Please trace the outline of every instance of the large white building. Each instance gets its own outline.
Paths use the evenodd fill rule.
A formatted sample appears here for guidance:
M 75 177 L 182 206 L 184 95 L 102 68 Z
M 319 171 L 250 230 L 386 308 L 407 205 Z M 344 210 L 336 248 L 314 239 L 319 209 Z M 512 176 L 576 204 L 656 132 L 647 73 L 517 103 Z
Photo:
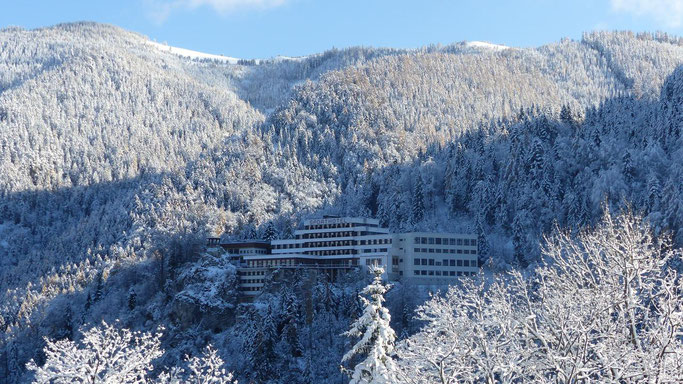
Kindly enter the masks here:
M 239 266 L 240 288 L 244 296 L 254 296 L 259 293 L 269 272 L 275 269 L 313 268 L 326 272 L 333 280 L 340 274 L 359 267 L 364 268 L 375 264 L 385 267 L 386 277 L 390 280 L 405 280 L 417 284 L 446 284 L 461 276 L 470 276 L 479 272 L 477 240 L 476 235 L 464 234 L 420 232 L 400 233 L 390 233 L 388 229 L 380 227 L 377 219 L 326 216 L 320 219 L 304 220 L 303 229 L 296 230 L 293 239 L 266 241 L 247 241 L 222 243 L 221 245 Z

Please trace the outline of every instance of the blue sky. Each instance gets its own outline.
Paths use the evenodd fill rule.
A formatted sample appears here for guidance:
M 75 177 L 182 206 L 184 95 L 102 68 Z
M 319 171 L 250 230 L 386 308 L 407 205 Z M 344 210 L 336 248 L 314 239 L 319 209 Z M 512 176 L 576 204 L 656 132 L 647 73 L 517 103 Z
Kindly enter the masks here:
M 340 48 L 359 45 L 410 48 L 439 43 L 444 44 L 465 40 L 479 40 L 514 46 L 537 46 L 566 37 L 579 39 L 582 32 L 597 29 L 647 31 L 664 31 L 683 36 L 683 0 L 420 0 L 203 0 L 82 0 L 30 0 L 12 1 L 4 0 L 0 8 L 0 26 L 42 27 L 64 22 L 87 20 L 114 24 L 146 35 L 154 40 L 189 49 L 244 58 L 264 58 L 279 55 L 299 56 L 323 51 L 333 47 Z

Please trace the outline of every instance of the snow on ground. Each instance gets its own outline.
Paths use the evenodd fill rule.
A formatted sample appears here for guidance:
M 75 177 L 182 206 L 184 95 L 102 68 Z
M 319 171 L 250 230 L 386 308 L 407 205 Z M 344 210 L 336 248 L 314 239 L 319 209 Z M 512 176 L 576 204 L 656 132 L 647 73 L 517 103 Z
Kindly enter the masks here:
M 476 48 L 488 49 L 498 51 L 500 51 L 511 48 L 506 46 L 480 41 L 472 41 L 470 42 L 466 42 L 466 46 Z
M 183 57 L 191 59 L 203 59 L 214 60 L 230 64 L 237 64 L 240 59 L 232 57 L 220 55 L 210 54 L 192 50 L 172 46 L 152 41 L 148 41 L 149 44 L 161 51 L 171 53 Z M 298 57 L 294 57 L 278 55 L 271 59 L 273 62 L 290 61 L 302 61 L 312 56 L 311 55 Z M 256 64 L 260 64 L 263 60 L 259 59 L 255 59 Z
M 182 48 L 175 47 L 151 41 L 148 41 L 149 44 L 162 51 L 171 53 L 180 56 L 192 59 L 204 59 L 215 60 L 231 64 L 237 64 L 240 59 L 232 57 L 227 56 L 210 54 L 205 53 Z

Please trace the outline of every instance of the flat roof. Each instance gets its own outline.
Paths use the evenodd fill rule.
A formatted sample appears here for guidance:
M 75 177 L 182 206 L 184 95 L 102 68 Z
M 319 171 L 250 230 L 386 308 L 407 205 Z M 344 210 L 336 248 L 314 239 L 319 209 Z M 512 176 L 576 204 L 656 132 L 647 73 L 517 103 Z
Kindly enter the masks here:
M 251 239 L 249 240 L 245 240 L 227 241 L 219 244 L 224 248 L 270 248 L 270 241 L 260 240 Z

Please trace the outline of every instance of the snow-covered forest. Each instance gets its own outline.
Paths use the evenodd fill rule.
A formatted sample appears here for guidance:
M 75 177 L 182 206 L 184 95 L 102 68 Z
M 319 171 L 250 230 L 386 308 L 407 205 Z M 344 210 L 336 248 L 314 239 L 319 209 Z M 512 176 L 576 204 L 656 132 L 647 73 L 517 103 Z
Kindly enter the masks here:
M 144 332 L 159 353 L 152 368 L 141 367 L 152 379 L 191 374 L 190 359 L 197 366 L 221 358 L 225 368 L 241 382 L 303 383 L 346 382 L 338 367 L 352 343 L 343 334 L 364 309 L 358 296 L 370 277 L 356 274 L 332 285 L 322 276 L 302 272 L 276 280 L 251 308 L 237 306 L 235 268 L 202 243 L 208 234 L 251 239 L 274 227 L 277 237 L 287 237 L 302 218 L 326 213 L 376 217 L 393 229 L 475 231 L 480 237 L 487 274 L 521 270 L 542 272 L 548 255 L 542 235 L 553 233 L 555 225 L 573 232 L 599 223 L 607 208 L 615 213 L 627 206 L 642 216 L 656 238 L 669 233 L 673 249 L 683 246 L 683 87 L 683 39 L 662 34 L 588 33 L 579 41 L 567 40 L 534 49 L 495 49 L 463 43 L 412 50 L 357 48 L 330 51 L 297 60 L 241 61 L 237 64 L 179 57 L 151 45 L 145 37 L 108 25 L 77 23 L 32 30 L 0 29 L 0 382 L 17 383 L 34 379 L 60 339 L 69 339 L 71 349 L 102 332 Z M 386 303 L 398 342 L 396 353 L 407 361 L 414 357 L 400 347 L 431 329 L 424 326 L 438 299 L 420 307 L 436 287 L 415 287 L 399 283 L 387 292 Z M 595 370 L 580 368 L 576 378 L 592 378 Z M 440 305 L 463 292 L 450 290 Z M 422 382 L 440 382 L 426 373 Z M 472 362 L 456 361 L 459 370 Z M 454 381 L 468 380 L 453 372 Z

